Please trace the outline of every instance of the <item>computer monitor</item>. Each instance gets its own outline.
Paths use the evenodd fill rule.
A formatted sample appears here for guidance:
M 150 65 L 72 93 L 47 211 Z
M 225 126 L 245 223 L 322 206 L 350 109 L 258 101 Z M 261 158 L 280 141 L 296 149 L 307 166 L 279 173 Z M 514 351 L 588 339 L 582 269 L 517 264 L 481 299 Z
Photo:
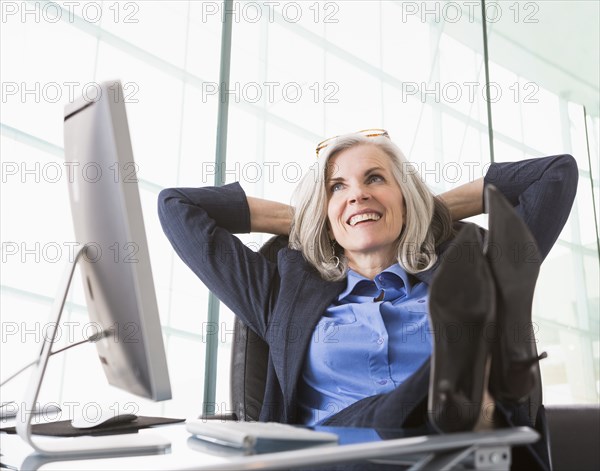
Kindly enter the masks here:
M 114 329 L 114 334 L 96 343 L 99 357 L 109 383 L 137 395 L 155 400 L 171 399 L 170 384 L 141 205 L 124 101 L 125 96 L 119 81 L 103 83 L 99 87 L 99 98 L 93 101 L 84 96 L 65 106 L 64 127 L 64 145 L 65 163 L 71 170 L 68 182 L 72 216 L 77 243 L 89 246 L 79 265 L 90 319 L 104 330 Z
M 146 237 L 121 83 L 113 81 L 100 84 L 98 96 L 92 100 L 85 96 L 65 106 L 64 127 L 64 143 L 65 163 L 69 170 L 69 194 L 76 238 L 80 248 L 67 268 L 52 309 L 51 322 L 58 326 L 76 264 L 80 267 L 90 320 L 111 334 L 96 343 L 99 358 L 109 383 L 131 393 L 158 401 L 171 398 L 171 390 Z M 19 414 L 16 432 L 40 454 L 56 456 L 83 456 L 120 453 L 163 452 L 170 443 L 157 435 L 128 434 L 126 441 L 122 436 L 92 437 L 78 437 L 66 440 L 56 439 L 44 442 L 32 438 L 31 414 Z M 26 411 L 32 411 L 37 400 L 56 334 L 56 327 L 44 339 L 40 359 L 35 366 L 25 398 Z

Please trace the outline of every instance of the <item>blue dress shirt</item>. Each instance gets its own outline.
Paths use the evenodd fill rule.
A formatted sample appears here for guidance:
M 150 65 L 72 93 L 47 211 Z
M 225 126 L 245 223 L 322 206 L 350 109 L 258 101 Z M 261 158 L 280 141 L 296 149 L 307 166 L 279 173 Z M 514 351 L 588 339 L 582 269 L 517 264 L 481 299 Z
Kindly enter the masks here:
M 299 421 L 307 425 L 316 425 L 355 402 L 366 397 L 391 391 L 408 378 L 427 360 L 432 350 L 432 337 L 429 329 L 427 299 L 429 286 L 412 278 L 396 263 L 379 274 L 372 280 L 366 278 L 352 270 L 348 272 L 347 287 L 327 309 L 314 330 L 299 384 L 298 399 Z

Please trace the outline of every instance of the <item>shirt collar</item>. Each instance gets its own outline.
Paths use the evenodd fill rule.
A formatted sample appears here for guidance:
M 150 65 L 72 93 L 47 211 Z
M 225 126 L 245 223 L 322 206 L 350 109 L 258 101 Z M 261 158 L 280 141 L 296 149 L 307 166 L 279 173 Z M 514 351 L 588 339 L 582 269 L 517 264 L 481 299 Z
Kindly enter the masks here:
M 341 300 L 350 294 L 351 294 L 355 287 L 361 282 L 374 282 L 351 269 L 348 269 L 347 276 L 347 283 L 346 288 L 342 291 L 338 297 L 338 300 Z M 397 262 L 376 275 L 379 276 L 384 273 L 389 273 L 398 277 L 405 287 L 407 295 L 411 293 L 412 286 L 409 275 Z

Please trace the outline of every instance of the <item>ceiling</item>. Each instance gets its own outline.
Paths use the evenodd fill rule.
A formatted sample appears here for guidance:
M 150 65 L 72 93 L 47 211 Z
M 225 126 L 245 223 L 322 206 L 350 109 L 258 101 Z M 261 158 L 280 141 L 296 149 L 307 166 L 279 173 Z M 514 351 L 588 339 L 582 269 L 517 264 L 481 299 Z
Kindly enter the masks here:
M 515 9 L 509 9 L 515 2 L 499 2 L 502 9 L 502 16 L 498 22 L 488 22 L 488 49 L 490 60 L 558 95 L 585 106 L 588 114 L 598 117 L 600 112 L 600 0 L 568 0 L 558 1 L 546 0 L 534 2 L 519 2 L 519 21 L 515 21 Z M 444 31 L 457 39 L 468 43 L 470 47 L 482 49 L 480 23 L 472 22 L 473 27 L 468 27 L 462 22 L 454 25 L 446 23 Z M 524 21 L 526 17 L 537 22 Z

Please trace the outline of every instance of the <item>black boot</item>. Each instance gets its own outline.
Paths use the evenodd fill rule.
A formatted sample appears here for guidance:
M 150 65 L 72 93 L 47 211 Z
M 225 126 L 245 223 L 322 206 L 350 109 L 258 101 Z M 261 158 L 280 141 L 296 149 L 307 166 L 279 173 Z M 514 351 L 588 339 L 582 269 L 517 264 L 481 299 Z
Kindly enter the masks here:
M 485 191 L 485 206 L 489 216 L 489 231 L 484 250 L 492 272 L 496 288 L 497 306 L 497 335 L 493 350 L 490 377 L 490 393 L 495 399 L 520 402 L 526 399 L 539 380 L 538 361 L 547 354 L 538 356 L 532 321 L 532 304 L 535 286 L 541 264 L 541 260 L 535 240 L 525 223 L 514 210 L 510 204 L 494 186 L 488 185 Z
M 461 231 L 444 254 L 443 259 L 431 283 L 429 300 L 430 323 L 433 330 L 434 343 L 431 367 L 428 404 L 432 425 L 440 432 L 451 432 L 472 430 L 480 416 L 486 375 L 486 367 L 494 334 L 488 331 L 495 319 L 495 291 L 493 279 L 486 259 L 482 253 L 478 227 L 469 223 Z

